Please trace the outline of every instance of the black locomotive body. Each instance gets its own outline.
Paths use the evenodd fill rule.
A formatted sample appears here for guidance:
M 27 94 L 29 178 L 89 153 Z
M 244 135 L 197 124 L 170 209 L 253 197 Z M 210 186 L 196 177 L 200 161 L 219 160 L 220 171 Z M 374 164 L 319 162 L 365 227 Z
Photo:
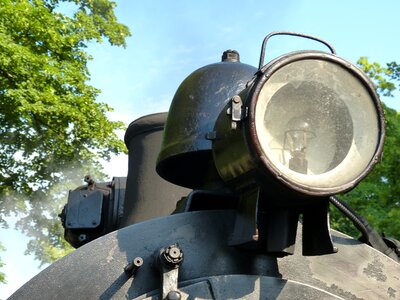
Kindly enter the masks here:
M 61 214 L 66 238 L 77 250 L 48 267 L 12 295 L 10 299 L 285 299 L 400 299 L 400 267 L 396 240 L 389 244 L 367 228 L 350 209 L 333 195 L 348 191 L 366 176 L 381 155 L 385 128 L 381 108 L 372 84 L 361 71 L 335 55 L 333 47 L 318 38 L 292 33 L 273 33 L 264 40 L 259 69 L 241 63 L 238 52 L 230 50 L 223 53 L 222 62 L 200 68 L 187 77 L 177 90 L 169 112 L 145 116 L 131 123 L 125 134 L 125 142 L 129 150 L 129 168 L 127 178 L 115 178 L 109 183 L 96 183 L 90 177 L 86 178 L 87 185 L 70 192 L 68 203 Z M 305 51 L 290 53 L 263 65 L 265 46 L 269 38 L 279 34 L 287 34 L 311 38 L 326 44 L 332 53 Z M 329 203 L 339 206 L 365 233 L 368 245 L 329 228 Z

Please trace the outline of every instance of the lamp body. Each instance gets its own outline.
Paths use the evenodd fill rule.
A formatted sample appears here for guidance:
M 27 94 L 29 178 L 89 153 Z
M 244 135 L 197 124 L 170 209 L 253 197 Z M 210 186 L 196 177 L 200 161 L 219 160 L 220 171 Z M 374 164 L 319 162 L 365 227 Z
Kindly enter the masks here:
M 256 172 L 259 184 L 277 183 L 289 190 L 312 196 L 325 196 L 350 190 L 369 173 L 382 154 L 385 130 L 383 112 L 372 82 L 356 67 L 335 55 L 316 51 L 303 51 L 288 54 L 274 60 L 262 68 L 249 86 L 238 94 L 243 103 L 242 118 L 235 126 L 231 126 L 232 118 L 226 112 L 230 104 L 226 108 L 219 116 L 214 129 L 218 135 L 213 144 L 214 161 L 220 176 L 227 182 L 237 186 L 238 181 L 245 187 Z

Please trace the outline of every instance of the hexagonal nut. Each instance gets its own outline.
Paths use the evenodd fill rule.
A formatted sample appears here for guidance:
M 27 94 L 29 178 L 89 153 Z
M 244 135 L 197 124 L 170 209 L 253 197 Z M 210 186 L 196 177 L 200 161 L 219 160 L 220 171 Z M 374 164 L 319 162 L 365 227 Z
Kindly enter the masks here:
M 168 246 L 162 253 L 163 260 L 165 264 L 171 267 L 177 267 L 183 260 L 183 252 L 180 247 L 176 244 Z

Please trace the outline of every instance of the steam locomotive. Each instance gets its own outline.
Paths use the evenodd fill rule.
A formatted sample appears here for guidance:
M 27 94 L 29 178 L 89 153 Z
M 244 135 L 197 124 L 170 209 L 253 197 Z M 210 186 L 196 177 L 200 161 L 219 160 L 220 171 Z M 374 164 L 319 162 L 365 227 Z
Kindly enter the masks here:
M 126 131 L 125 142 L 129 150 L 129 167 L 127 177 L 114 177 L 111 182 L 96 183 L 89 175 L 85 177 L 86 185 L 70 191 L 67 204 L 60 216 L 65 229 L 65 237 L 77 250 L 49 266 L 12 295 L 10 299 L 326 299 L 400 299 L 399 242 L 379 235 L 345 203 L 334 196 L 352 189 L 370 172 L 381 156 L 385 131 L 382 109 L 373 85 L 366 75 L 350 63 L 337 56 L 333 47 L 325 41 L 312 36 L 289 32 L 273 32 L 264 39 L 258 68 L 240 62 L 239 52 L 232 50 L 224 51 L 221 62 L 205 66 L 191 73 L 178 88 L 168 113 L 151 114 L 133 121 Z M 286 35 L 310 39 L 325 45 L 329 52 L 311 50 L 291 52 L 264 64 L 265 49 L 270 37 Z M 364 243 L 329 228 L 329 205 L 335 205 L 362 231 Z

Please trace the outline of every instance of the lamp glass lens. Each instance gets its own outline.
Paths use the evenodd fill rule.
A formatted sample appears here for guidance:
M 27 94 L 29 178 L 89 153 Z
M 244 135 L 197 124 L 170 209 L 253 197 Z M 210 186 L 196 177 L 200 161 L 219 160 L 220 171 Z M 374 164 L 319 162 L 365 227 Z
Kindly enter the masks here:
M 263 152 L 276 170 L 291 181 L 312 188 L 335 188 L 353 181 L 363 172 L 375 155 L 379 137 L 379 122 L 376 107 L 366 87 L 357 77 L 337 63 L 324 60 L 312 59 L 304 59 L 287 64 L 276 71 L 265 83 L 261 90 L 257 100 L 255 121 L 257 135 Z

